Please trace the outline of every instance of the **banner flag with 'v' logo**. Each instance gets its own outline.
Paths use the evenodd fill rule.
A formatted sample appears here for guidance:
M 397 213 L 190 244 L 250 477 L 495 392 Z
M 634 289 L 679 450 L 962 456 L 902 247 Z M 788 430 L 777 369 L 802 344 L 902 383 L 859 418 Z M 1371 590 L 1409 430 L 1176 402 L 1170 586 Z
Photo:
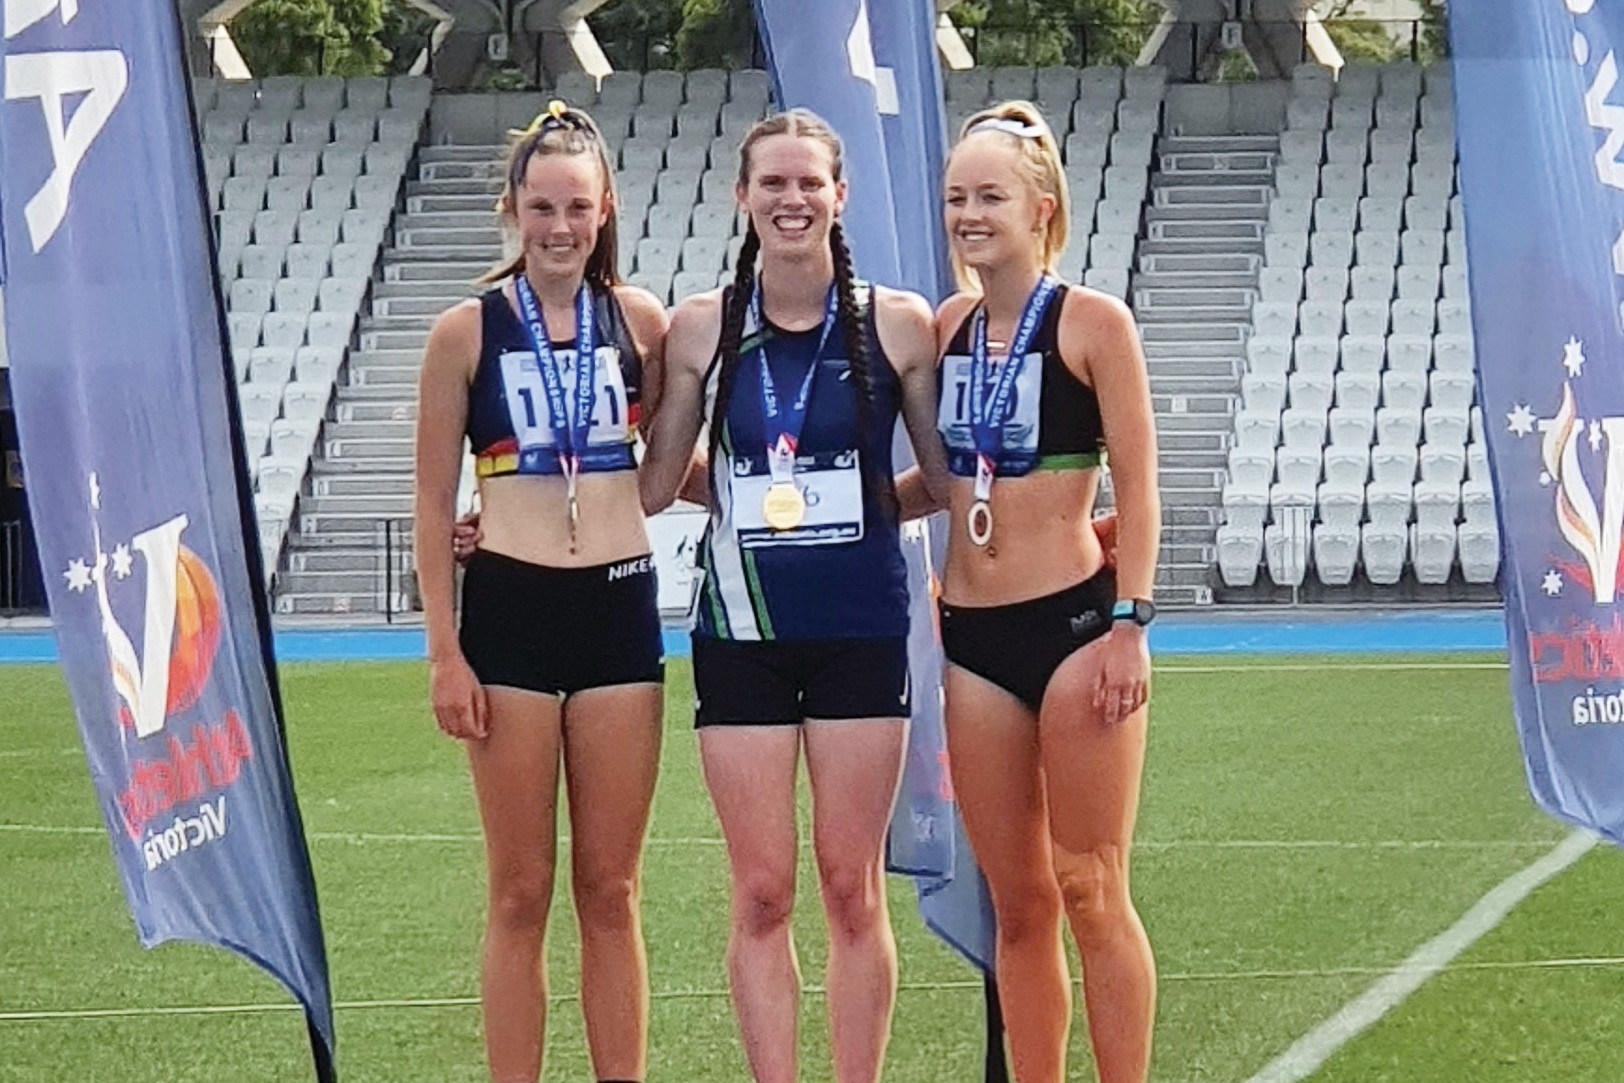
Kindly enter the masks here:
M 0 55 L 0 265 L 15 411 L 59 652 L 125 892 L 143 945 L 179 938 L 218 944 L 258 962 L 291 990 L 305 1009 L 319 1079 L 333 1080 L 333 1025 L 329 981 L 312 874 L 288 767 L 270 648 L 269 621 L 231 366 L 228 359 L 177 14 L 173 0 L 0 0 L 4 34 Z
M 1482 423 L 1489 450 L 1504 558 L 1501 567 L 1516 712 L 1532 793 L 1547 812 L 1624 844 L 1624 428 L 1624 95 L 1619 86 L 1619 48 L 1624 45 L 1624 6 L 1591 0 L 1485 0 L 1450 5 L 1456 118 Z

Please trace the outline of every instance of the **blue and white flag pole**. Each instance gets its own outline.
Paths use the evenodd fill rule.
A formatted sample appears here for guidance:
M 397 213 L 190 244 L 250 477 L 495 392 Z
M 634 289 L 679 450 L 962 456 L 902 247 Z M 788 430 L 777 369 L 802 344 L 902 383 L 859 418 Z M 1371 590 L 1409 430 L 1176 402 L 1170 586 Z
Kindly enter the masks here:
M 1479 0 L 1450 6 L 1453 73 L 1479 394 L 1497 505 L 1514 706 L 1532 794 L 1551 815 L 1624 844 L 1624 611 L 1624 290 L 1624 96 L 1618 92 L 1618 48 L 1624 44 L 1624 5 L 1590 0 Z
M 0 256 L 14 404 L 58 646 L 102 813 L 140 940 L 147 947 L 176 938 L 217 944 L 250 958 L 278 978 L 303 1005 L 319 1081 L 335 1080 L 330 987 L 313 878 L 287 762 L 244 448 L 213 257 L 178 15 L 173 0 L 0 0 L 4 39 L 0 46 Z
M 843 140 L 852 194 L 843 217 L 857 268 L 865 278 L 883 285 L 914 290 L 936 303 L 953 289 L 939 195 L 947 140 L 935 36 L 936 15 L 933 0 L 889 0 L 871 5 L 864 0 L 755 0 L 757 20 L 779 108 L 807 107 L 827 120 Z M 996 929 L 989 897 L 957 813 L 948 772 L 942 700 L 942 660 L 936 622 L 929 531 L 921 524 L 903 532 L 912 598 L 911 671 L 915 695 L 903 779 L 888 839 L 888 868 L 916 877 L 921 915 L 927 926 L 986 975 L 989 1006 L 986 1079 L 991 1083 L 1007 1079 L 993 970 Z

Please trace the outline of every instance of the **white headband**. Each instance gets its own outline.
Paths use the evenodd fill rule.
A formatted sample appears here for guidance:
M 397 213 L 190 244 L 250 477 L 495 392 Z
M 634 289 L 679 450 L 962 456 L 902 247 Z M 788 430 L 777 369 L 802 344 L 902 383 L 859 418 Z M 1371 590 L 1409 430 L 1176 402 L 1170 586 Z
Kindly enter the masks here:
M 1040 126 L 1027 124 L 1011 117 L 990 117 L 977 122 L 969 128 L 965 135 L 975 134 L 982 131 L 998 131 L 1024 139 L 1039 139 L 1045 132 Z

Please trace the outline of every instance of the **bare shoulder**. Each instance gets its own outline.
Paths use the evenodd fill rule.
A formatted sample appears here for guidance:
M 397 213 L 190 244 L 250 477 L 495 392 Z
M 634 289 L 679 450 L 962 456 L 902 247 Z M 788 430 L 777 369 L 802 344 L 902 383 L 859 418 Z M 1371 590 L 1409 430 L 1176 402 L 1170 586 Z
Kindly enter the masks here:
M 898 373 L 934 369 L 936 354 L 932 309 L 923 297 L 915 293 L 875 286 L 872 291 L 876 333 L 886 357 Z
M 722 315 L 723 289 L 719 287 L 687 297 L 672 310 L 671 317 L 673 330 L 680 328 L 685 332 L 691 333 L 693 329 L 711 324 L 719 324 Z
M 625 283 L 621 283 L 613 287 L 613 296 L 628 319 L 640 325 L 653 326 L 663 326 L 667 319 L 666 307 L 648 290 L 641 287 Z
M 910 327 L 927 327 L 932 323 L 933 315 L 929 303 L 918 293 L 876 285 L 872 288 L 876 319 Z
M 718 288 L 685 298 L 671 313 L 666 352 L 668 365 L 688 367 L 702 371 L 707 367 L 719 341 L 723 308 L 723 289 Z
M 455 356 L 469 353 L 477 355 L 482 339 L 482 303 L 479 298 L 470 298 L 459 302 L 442 312 L 437 318 L 431 330 L 427 349 L 430 354 L 447 354 Z
M 1134 315 L 1125 302 L 1115 297 L 1088 287 L 1073 285 L 1066 290 L 1061 315 L 1062 333 L 1070 332 L 1119 334 L 1135 329 Z

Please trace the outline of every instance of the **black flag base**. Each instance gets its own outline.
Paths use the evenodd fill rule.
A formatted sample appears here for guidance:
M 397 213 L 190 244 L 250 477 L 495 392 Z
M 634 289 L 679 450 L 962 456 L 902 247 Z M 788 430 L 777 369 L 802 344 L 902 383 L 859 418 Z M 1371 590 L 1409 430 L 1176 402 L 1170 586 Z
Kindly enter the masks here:
M 984 983 L 987 1039 L 985 1056 L 984 1083 L 1009 1083 L 1009 1077 L 1004 1042 L 1004 1030 L 997 981 L 994 972 L 984 971 Z

